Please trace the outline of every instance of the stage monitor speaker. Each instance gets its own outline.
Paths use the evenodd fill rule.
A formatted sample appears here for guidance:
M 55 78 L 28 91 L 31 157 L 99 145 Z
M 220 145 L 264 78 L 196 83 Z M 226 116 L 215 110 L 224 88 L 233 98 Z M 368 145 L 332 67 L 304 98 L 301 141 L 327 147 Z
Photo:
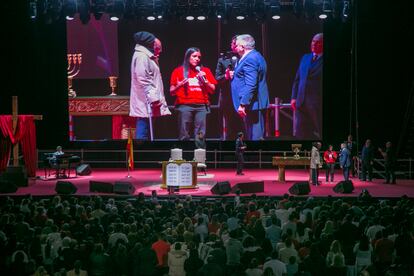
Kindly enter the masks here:
M 289 189 L 289 193 L 295 195 L 306 195 L 310 193 L 310 185 L 308 181 L 300 181 L 302 182 L 297 182 L 292 185 Z
M 57 194 L 61 194 L 66 195 L 75 194 L 77 190 L 77 188 L 72 182 L 66 181 L 57 181 L 56 183 L 55 190 Z
M 217 182 L 210 190 L 212 194 L 219 195 L 227 194 L 231 191 L 231 187 L 229 182 L 227 181 L 223 181 L 225 182 Z
M 92 179 L 89 183 L 89 191 L 92 192 L 109 193 L 113 193 L 113 184 L 108 182 L 92 181 Z
M 348 180 L 349 181 L 341 181 L 336 184 L 333 189 L 334 192 L 337 193 L 344 193 L 342 194 L 352 193 L 354 189 L 354 186 L 352 181 Z
M 90 175 L 92 172 L 91 168 L 89 164 L 83 164 L 79 165 L 76 169 L 77 175 L 83 176 Z
M 238 183 L 232 187 L 232 192 L 234 193 L 239 190 L 241 194 L 246 193 L 257 193 L 264 192 L 264 181 L 258 181 L 254 182 L 250 182 Z
M 133 195 L 135 191 L 135 187 L 133 186 L 131 182 L 123 181 L 116 181 L 113 187 L 113 192 L 119 194 L 124 194 Z
M 5 171 L 2 175 L 2 179 L 9 181 L 15 185 L 19 187 L 27 187 L 28 185 L 28 178 L 26 169 L 22 166 L 8 166 Z
M 8 180 L 2 179 L 0 179 L 0 193 L 15 193 L 17 191 L 18 187 L 12 182 Z

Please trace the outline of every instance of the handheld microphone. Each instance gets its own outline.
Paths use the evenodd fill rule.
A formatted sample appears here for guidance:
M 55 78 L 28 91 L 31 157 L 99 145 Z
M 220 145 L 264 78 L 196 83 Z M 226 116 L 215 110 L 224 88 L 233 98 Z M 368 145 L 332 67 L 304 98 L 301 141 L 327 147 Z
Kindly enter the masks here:
M 201 72 L 201 67 L 200 66 L 196 66 L 195 68 L 197 72 Z M 203 81 L 204 82 L 206 83 L 207 81 L 205 77 L 206 76 L 200 76 L 200 77 Z
M 234 69 L 236 66 L 237 60 L 238 60 L 236 56 L 232 56 L 231 60 L 231 64 Z

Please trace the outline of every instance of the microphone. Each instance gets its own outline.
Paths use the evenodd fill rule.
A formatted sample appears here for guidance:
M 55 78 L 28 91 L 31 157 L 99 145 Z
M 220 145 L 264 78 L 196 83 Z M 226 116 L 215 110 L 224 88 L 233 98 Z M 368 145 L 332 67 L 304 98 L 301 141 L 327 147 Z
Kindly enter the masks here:
M 197 72 L 201 72 L 201 67 L 200 66 L 196 66 L 195 68 Z M 200 76 L 200 77 L 203 81 L 205 84 L 207 81 L 206 79 L 205 76 Z
M 236 56 L 232 56 L 231 61 L 231 65 L 232 63 L 233 69 L 235 67 L 238 59 Z

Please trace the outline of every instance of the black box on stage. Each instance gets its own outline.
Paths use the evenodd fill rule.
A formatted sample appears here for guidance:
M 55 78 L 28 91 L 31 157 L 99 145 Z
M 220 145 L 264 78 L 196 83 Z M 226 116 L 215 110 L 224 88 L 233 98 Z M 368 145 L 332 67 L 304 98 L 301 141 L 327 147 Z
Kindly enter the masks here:
M 302 182 L 297 182 L 292 185 L 289 189 L 289 193 L 295 195 L 306 195 L 310 193 L 310 185 L 308 181 L 300 181 Z
M 113 184 L 108 182 L 92 181 L 92 179 L 89 183 L 89 191 L 92 192 L 111 193 L 113 193 Z
M 124 194 L 133 195 L 135 191 L 135 188 L 131 182 L 123 181 L 116 181 L 113 187 L 113 192 L 119 194 Z
M 232 187 L 231 191 L 234 193 L 239 190 L 241 194 L 246 193 L 257 193 L 264 192 L 264 181 L 257 181 L 255 182 L 250 182 L 238 183 Z
M 28 178 L 26 169 L 22 166 L 8 166 L 5 172 L 0 177 L 4 180 L 9 181 L 13 184 L 19 187 L 27 187 L 28 185 Z
M 354 189 L 354 186 L 352 181 L 348 180 L 349 181 L 341 181 L 336 184 L 333 189 L 334 192 L 337 193 L 344 193 L 344 194 L 348 193 L 352 193 Z
M 77 188 L 72 182 L 66 181 L 57 181 L 56 184 L 55 189 L 56 193 L 66 195 L 75 194 L 77 190 Z
M 90 175 L 92 172 L 91 168 L 89 164 L 83 164 L 79 165 L 76 169 L 77 175 L 83 176 Z
M 223 181 L 225 182 L 218 182 L 210 189 L 211 193 L 217 195 L 221 195 L 230 193 L 231 189 L 231 186 L 229 182 L 227 181 Z
M 2 179 L 0 177 L 0 193 L 14 193 L 16 192 L 18 188 L 15 184 L 8 180 Z

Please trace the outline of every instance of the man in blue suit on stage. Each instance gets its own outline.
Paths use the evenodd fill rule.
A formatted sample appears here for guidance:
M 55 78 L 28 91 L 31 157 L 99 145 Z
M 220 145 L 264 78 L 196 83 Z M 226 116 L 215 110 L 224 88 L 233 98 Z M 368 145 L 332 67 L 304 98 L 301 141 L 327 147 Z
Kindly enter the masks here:
M 263 140 L 264 132 L 264 111 L 268 108 L 269 100 L 269 96 L 266 78 L 267 65 L 263 57 L 259 52 L 255 50 L 255 40 L 251 35 L 245 34 L 237 36 L 236 43 L 236 50 L 240 58 L 232 75 L 231 87 L 233 103 L 234 107 L 242 119 L 245 127 L 246 136 L 246 140 Z
M 305 54 L 302 58 L 293 84 L 291 102 L 292 109 L 296 111 L 296 117 L 295 126 L 296 132 L 295 137 L 301 139 L 321 139 L 322 99 L 322 83 L 323 61 L 323 33 L 318 33 L 313 38 L 311 44 L 311 53 Z

